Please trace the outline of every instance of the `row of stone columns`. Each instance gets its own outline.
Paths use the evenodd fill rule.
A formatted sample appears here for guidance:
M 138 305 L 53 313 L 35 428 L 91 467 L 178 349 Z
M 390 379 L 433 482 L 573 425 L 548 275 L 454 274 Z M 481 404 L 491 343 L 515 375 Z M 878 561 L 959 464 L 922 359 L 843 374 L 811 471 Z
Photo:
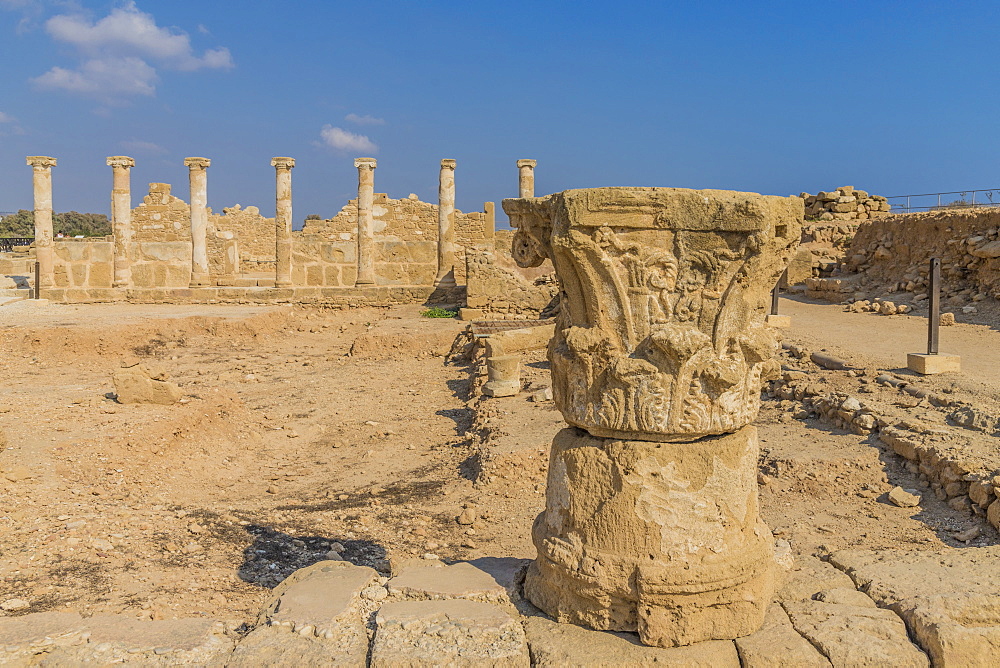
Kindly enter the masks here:
M 136 163 L 129 156 L 109 156 L 106 163 L 113 168 L 112 204 L 111 208 L 114 239 L 114 288 L 127 288 L 131 282 L 131 270 L 128 252 L 133 236 L 131 217 L 130 170 Z M 33 169 L 35 236 L 36 257 L 39 265 L 39 288 L 53 288 L 54 282 L 51 167 L 58 165 L 56 158 L 45 156 L 30 156 L 25 160 Z M 189 168 L 192 263 L 190 288 L 210 286 L 207 246 L 207 170 L 212 160 L 201 157 L 188 157 L 183 162 Z M 440 164 L 438 214 L 438 270 L 435 282 L 436 287 L 451 288 L 455 286 L 454 269 L 456 252 L 455 235 L 455 159 L 443 159 Z M 373 208 L 375 158 L 356 158 L 358 176 L 357 286 L 375 285 L 375 254 Z M 292 208 L 291 171 L 296 161 L 289 157 L 274 157 L 271 162 L 276 171 L 276 211 L 275 220 L 276 256 L 275 287 L 291 287 Z M 518 160 L 520 197 L 533 197 L 535 160 Z

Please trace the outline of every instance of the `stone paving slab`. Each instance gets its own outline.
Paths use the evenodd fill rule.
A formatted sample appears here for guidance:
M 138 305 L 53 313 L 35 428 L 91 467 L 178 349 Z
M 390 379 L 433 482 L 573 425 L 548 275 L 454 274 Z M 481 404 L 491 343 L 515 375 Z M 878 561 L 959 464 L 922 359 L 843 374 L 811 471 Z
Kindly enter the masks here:
M 600 632 L 568 624 L 561 624 L 542 616 L 532 616 L 523 621 L 530 649 L 533 667 L 642 667 L 652 665 L 670 667 L 699 668 L 740 668 L 740 662 L 735 645 L 730 641 L 708 641 L 684 647 L 668 648 L 655 648 L 642 645 L 637 635 L 628 633 Z
M 855 589 L 855 585 L 851 578 L 834 566 L 815 557 L 807 556 L 796 557 L 795 563 L 791 571 L 785 574 L 785 580 L 783 585 L 776 595 L 776 600 L 780 602 L 811 600 L 815 595 L 824 590 L 843 588 Z
M 440 562 L 423 560 L 404 565 L 399 574 L 388 582 L 389 594 L 417 598 L 468 599 L 495 602 L 509 602 L 506 588 L 491 574 L 471 563 L 463 562 L 447 565 Z
M 736 645 L 743 668 L 770 668 L 778 666 L 794 666 L 798 668 L 829 668 L 832 664 L 813 645 L 796 631 L 784 609 L 778 604 L 772 604 L 767 610 L 762 628 L 754 634 L 734 640 Z
M 86 625 L 83 617 L 74 612 L 42 612 L 13 617 L 0 617 L 0 665 L 10 665 L 19 661 L 27 663 L 32 656 L 58 646 L 77 645 L 86 642 Z
M 302 668 L 314 666 L 355 666 L 362 668 L 366 665 L 367 643 L 360 647 L 341 644 L 335 641 L 296 634 L 284 627 L 264 626 L 256 629 L 243 639 L 237 646 L 226 664 L 226 668 Z
M 383 605 L 376 615 L 376 632 L 371 654 L 371 668 L 415 668 L 429 665 L 459 667 L 471 666 L 526 667 L 530 665 L 529 656 L 523 629 L 519 621 L 497 606 L 484 602 L 465 600 L 392 601 Z
M 817 601 L 785 602 L 784 607 L 796 631 L 803 636 L 828 658 L 834 667 L 891 666 L 898 668 L 926 668 L 930 665 L 927 656 L 909 640 L 906 627 L 901 619 L 890 610 Z

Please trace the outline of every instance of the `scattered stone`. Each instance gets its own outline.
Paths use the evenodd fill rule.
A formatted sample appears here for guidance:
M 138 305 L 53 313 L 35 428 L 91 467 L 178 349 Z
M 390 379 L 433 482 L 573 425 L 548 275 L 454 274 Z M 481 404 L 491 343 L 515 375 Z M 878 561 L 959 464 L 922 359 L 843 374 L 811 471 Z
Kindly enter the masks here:
M 526 668 L 531 664 L 521 623 L 499 607 L 483 602 L 463 600 L 394 601 L 383 605 L 376 615 L 376 631 L 371 653 L 371 668 L 428 665 L 518 667 Z
M 457 523 L 464 526 L 470 526 L 474 524 L 478 518 L 477 511 L 473 508 L 465 508 L 456 519 Z
M 530 396 L 531 401 L 539 403 L 552 401 L 553 397 L 552 390 L 550 387 L 546 387 L 533 392 Z
M 921 495 L 919 490 L 913 489 L 907 489 L 897 486 L 892 489 L 888 495 L 888 500 L 898 507 L 905 508 L 915 507 L 919 505 L 921 500 Z
M 953 326 L 956 322 L 955 317 L 953 313 L 942 313 L 940 316 L 940 326 Z
M 147 403 L 168 405 L 176 403 L 182 396 L 181 392 L 177 385 L 167 380 L 168 376 L 162 366 L 141 363 L 120 369 L 113 373 L 113 379 L 117 401 L 123 404 L 134 404 Z
M 384 586 L 372 585 L 362 590 L 360 594 L 363 599 L 374 601 L 380 601 L 384 599 L 388 596 L 388 592 Z
M 9 612 L 15 612 L 24 610 L 30 607 L 30 602 L 22 599 L 13 598 L 3 601 L 0 605 L 0 609 Z

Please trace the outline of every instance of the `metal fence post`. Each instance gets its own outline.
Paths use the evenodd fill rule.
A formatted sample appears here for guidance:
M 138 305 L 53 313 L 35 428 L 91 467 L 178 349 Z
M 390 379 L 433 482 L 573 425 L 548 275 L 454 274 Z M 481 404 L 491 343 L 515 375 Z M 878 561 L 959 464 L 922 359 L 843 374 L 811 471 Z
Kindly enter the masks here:
M 940 258 L 933 257 L 930 259 L 929 276 L 930 282 L 928 324 L 928 355 L 937 355 L 939 351 L 940 302 L 940 269 L 941 263 Z
M 34 299 L 40 299 L 40 264 L 37 260 L 34 264 Z

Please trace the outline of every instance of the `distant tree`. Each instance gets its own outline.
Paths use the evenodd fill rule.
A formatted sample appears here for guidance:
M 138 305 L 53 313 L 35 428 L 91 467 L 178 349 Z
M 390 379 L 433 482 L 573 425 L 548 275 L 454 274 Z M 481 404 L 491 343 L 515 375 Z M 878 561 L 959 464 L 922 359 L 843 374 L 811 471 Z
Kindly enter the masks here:
M 305 217 L 305 220 L 322 220 L 321 216 L 317 214 L 310 214 Z
M 110 223 L 106 215 L 72 211 L 63 213 L 54 213 L 53 218 L 53 228 L 54 234 L 61 233 L 68 237 L 80 235 L 85 236 L 106 236 L 112 233 Z M 34 237 L 34 211 L 21 209 L 15 214 L 4 216 L 0 222 L 0 237 Z

